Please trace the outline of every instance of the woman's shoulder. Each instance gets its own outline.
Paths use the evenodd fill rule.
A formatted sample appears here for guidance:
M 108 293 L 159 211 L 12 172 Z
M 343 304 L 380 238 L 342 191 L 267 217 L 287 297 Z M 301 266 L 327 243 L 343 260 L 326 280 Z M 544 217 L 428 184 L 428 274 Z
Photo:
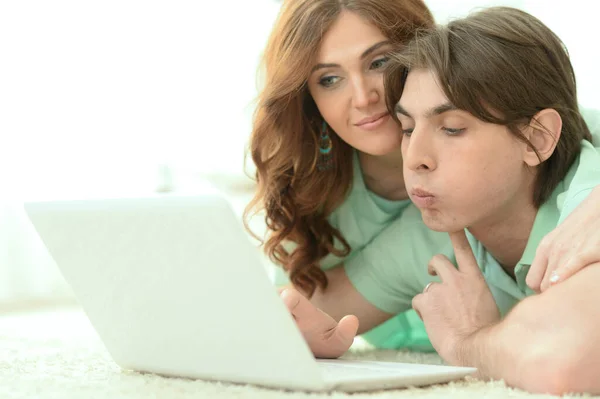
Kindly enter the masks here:
M 354 215 L 360 218 L 369 220 L 379 224 L 386 225 L 402 213 L 403 210 L 410 204 L 410 200 L 389 200 L 379 196 L 369 190 L 365 183 L 357 153 L 354 150 L 353 161 L 353 180 L 349 191 L 343 202 L 333 213 L 334 218 L 345 218 Z

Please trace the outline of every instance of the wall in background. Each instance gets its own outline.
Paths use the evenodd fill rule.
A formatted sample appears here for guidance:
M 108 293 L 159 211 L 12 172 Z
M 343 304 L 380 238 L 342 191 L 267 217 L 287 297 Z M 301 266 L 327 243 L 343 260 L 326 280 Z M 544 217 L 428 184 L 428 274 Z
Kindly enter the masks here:
M 193 187 L 198 176 L 207 176 L 218 182 L 248 183 L 243 173 L 243 156 L 251 126 L 253 102 L 257 94 L 256 71 L 261 53 L 280 5 L 275 0 L 189 1 L 168 2 L 113 0 L 93 3 L 70 0 L 59 0 L 51 2 L 1 2 L 0 10 L 0 127 L 0 299 L 69 295 L 52 262 L 29 226 L 21 207 L 21 200 L 73 195 L 82 196 L 151 192 L 165 182 L 178 188 Z M 543 20 L 561 36 L 571 53 L 578 79 L 581 104 L 600 109 L 600 79 L 595 70 L 600 64 L 595 46 L 595 14 L 585 0 L 573 0 L 569 2 L 526 0 L 501 1 L 485 0 L 427 0 L 439 23 L 465 14 L 473 8 L 491 5 L 510 5 L 524 8 Z

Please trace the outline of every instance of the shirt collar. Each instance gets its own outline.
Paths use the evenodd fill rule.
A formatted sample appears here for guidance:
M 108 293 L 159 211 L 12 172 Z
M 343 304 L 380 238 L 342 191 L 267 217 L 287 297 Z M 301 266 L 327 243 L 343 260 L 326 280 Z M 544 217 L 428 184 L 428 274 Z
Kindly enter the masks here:
M 517 268 L 531 265 L 535 257 L 537 249 L 542 239 L 550 232 L 555 229 L 558 224 L 560 217 L 560 211 L 558 201 L 559 195 L 565 191 L 564 183 L 562 181 L 552 193 L 550 197 L 542 204 L 537 213 L 532 228 L 526 247 L 521 258 L 517 264 Z

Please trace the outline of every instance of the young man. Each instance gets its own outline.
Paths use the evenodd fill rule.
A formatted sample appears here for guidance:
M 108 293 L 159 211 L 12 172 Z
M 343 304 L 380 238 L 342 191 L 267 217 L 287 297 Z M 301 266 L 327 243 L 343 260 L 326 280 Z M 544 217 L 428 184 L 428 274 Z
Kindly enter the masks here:
M 433 346 L 449 364 L 477 366 L 482 376 L 505 379 L 508 384 L 536 392 L 600 392 L 600 342 L 594 338 L 600 326 L 595 307 L 600 295 L 594 288 L 600 277 L 600 264 L 590 265 L 568 280 L 542 294 L 519 301 L 532 293 L 525 280 L 540 240 L 555 227 L 600 183 L 600 154 L 590 143 L 590 133 L 578 110 L 574 74 L 567 54 L 558 38 L 538 20 L 522 11 L 506 8 L 491 8 L 421 35 L 390 62 L 397 70 L 390 72 L 387 87 L 405 134 L 403 148 L 405 182 L 411 198 L 420 211 L 406 210 L 399 222 L 387 232 L 408 255 L 391 268 L 389 263 L 366 267 L 359 257 L 348 260 L 344 270 L 349 280 L 370 304 L 357 307 L 361 324 L 377 323 L 412 304 L 423 319 Z M 284 292 L 283 297 L 295 316 L 309 306 L 294 292 Z M 326 341 L 308 341 L 316 354 L 328 345 Z M 372 248 L 385 258 L 386 247 Z M 436 280 L 427 278 L 427 263 Z M 423 222 L 434 232 L 420 227 Z M 339 333 L 349 335 L 351 328 Z

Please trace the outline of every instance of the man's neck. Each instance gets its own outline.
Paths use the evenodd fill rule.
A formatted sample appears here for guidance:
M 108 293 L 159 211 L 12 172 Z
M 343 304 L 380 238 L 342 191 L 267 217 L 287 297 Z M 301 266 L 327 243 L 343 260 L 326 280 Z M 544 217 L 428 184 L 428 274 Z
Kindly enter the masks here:
M 510 275 L 514 277 L 514 269 L 524 253 L 537 214 L 537 210 L 530 199 L 530 195 L 525 198 L 520 198 L 515 201 L 502 212 L 500 212 L 492 219 L 479 223 L 477 226 L 469 227 L 471 233 L 502 266 Z

